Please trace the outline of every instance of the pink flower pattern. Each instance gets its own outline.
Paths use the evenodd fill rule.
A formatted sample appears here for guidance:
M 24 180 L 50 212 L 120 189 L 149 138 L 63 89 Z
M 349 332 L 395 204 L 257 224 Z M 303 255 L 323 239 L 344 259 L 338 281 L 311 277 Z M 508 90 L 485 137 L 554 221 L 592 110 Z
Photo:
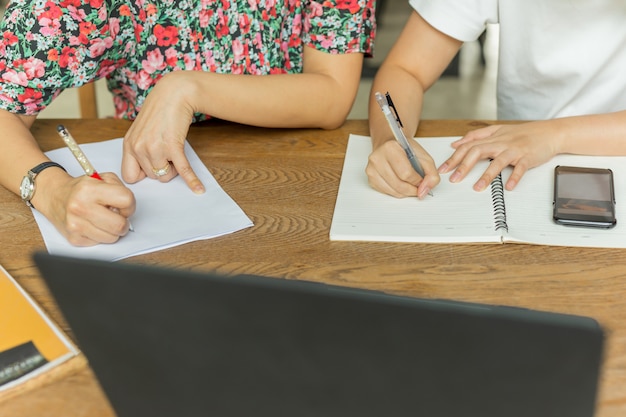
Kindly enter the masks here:
M 113 94 L 117 117 L 134 119 L 147 95 L 159 79 L 171 71 L 189 70 L 258 75 L 302 72 L 303 47 L 311 47 L 333 54 L 358 52 L 371 55 L 375 35 L 374 0 L 116 0 L 12 0 L 0 25 L 0 108 L 19 114 L 36 114 L 47 106 L 64 88 L 73 88 L 106 76 L 109 89 Z M 205 115 L 197 115 L 199 121 Z

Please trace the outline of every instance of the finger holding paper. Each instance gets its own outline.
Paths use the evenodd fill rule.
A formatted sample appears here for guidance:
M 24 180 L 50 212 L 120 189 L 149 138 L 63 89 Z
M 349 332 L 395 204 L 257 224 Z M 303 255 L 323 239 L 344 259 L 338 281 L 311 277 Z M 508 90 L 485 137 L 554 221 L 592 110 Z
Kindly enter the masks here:
M 478 161 L 486 159 L 491 159 L 489 167 L 474 185 L 476 191 L 483 191 L 491 182 L 506 166 L 514 166 L 512 174 L 506 181 L 505 188 L 510 191 L 515 187 L 527 170 L 545 163 L 559 152 L 559 145 L 563 137 L 568 137 L 563 133 L 564 129 L 559 127 L 566 119 L 561 119 L 531 122 L 512 125 L 494 125 L 468 132 L 464 137 L 453 143 L 454 153 L 439 168 L 440 173 L 452 172 L 450 182 L 461 182 L 473 168 Z
M 176 84 L 169 82 L 175 74 L 169 74 L 160 80 L 149 94 L 140 112 L 128 131 L 124 138 L 124 149 L 122 161 L 122 178 L 129 183 L 135 183 L 147 177 L 167 183 L 177 175 L 181 176 L 192 191 L 199 194 L 205 191 L 204 186 L 193 171 L 184 153 L 184 144 L 194 113 L 190 107 L 186 105 Z

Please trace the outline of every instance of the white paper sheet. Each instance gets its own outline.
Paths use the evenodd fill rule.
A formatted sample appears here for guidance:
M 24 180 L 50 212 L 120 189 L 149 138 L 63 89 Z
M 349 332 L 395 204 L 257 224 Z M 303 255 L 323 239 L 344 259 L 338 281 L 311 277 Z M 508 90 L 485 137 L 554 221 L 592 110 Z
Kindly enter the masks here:
M 53 254 L 114 261 L 129 257 L 165 249 L 193 241 L 207 239 L 235 232 L 253 225 L 252 221 L 219 185 L 188 143 L 185 143 L 185 153 L 193 169 L 206 188 L 206 192 L 200 195 L 194 194 L 179 175 L 167 184 L 147 178 L 135 184 L 126 184 L 135 194 L 137 208 L 130 220 L 135 231 L 129 233 L 114 244 L 101 244 L 91 247 L 76 247 L 71 245 L 41 213 L 34 209 L 33 212 L 49 253 Z M 122 138 L 95 143 L 81 144 L 81 148 L 95 168 L 100 172 L 115 172 L 121 179 Z M 61 164 L 73 176 L 85 175 L 68 148 L 60 148 L 46 153 L 50 159 Z

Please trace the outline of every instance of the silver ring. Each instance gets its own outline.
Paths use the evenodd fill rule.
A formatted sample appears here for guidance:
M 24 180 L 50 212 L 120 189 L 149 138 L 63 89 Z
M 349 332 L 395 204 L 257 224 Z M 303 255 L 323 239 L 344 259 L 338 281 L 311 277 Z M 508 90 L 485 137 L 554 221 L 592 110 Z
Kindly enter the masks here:
M 170 169 L 170 165 L 169 163 L 162 168 L 158 169 L 152 168 L 152 170 L 155 176 L 159 177 L 167 175 Z

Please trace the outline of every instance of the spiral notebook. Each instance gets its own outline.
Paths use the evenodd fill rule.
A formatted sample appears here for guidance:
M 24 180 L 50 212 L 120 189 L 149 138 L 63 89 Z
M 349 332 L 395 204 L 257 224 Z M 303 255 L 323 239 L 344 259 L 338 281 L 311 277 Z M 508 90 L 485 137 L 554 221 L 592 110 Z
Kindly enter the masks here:
M 488 161 L 480 161 L 461 183 L 449 183 L 449 175 L 443 175 L 440 184 L 433 191 L 433 195 L 421 200 L 414 198 L 399 199 L 377 192 L 369 186 L 365 170 L 371 149 L 371 139 L 365 136 L 351 135 L 349 139 L 337 199 L 330 230 L 330 240 L 405 242 L 440 243 L 497 243 L 514 242 L 560 246 L 603 247 L 626 248 L 626 205 L 621 197 L 626 189 L 626 157 L 607 157 L 560 155 L 540 167 L 529 170 L 513 191 L 505 191 L 503 184 L 512 171 L 507 167 L 484 192 L 475 192 L 472 187 L 488 165 Z M 612 229 L 595 229 L 557 225 L 552 221 L 553 173 L 555 165 L 611 168 L 615 175 L 617 225 Z M 416 138 L 431 155 L 438 167 L 453 153 L 451 143 L 459 137 Z

